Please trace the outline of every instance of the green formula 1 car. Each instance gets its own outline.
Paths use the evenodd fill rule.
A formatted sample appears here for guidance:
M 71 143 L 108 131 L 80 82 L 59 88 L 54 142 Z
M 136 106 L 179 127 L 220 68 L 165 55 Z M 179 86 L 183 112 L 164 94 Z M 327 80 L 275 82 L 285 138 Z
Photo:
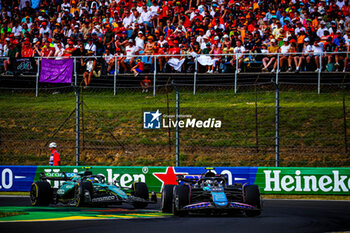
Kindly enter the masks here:
M 136 208 L 145 208 L 150 203 L 156 203 L 157 200 L 156 195 L 153 191 L 151 197 L 151 201 L 149 201 L 149 193 L 147 185 L 142 182 L 136 182 L 132 185 L 130 194 L 126 194 L 122 189 L 115 184 L 107 184 L 103 175 L 93 175 L 91 171 L 87 170 L 76 174 L 71 172 L 68 177 L 66 173 L 62 173 L 62 177 L 48 177 L 43 173 L 41 173 L 41 181 L 35 182 L 31 185 L 30 196 L 31 202 L 33 206 L 47 206 L 51 204 L 61 204 L 78 207 L 85 206 L 91 206 L 96 205 L 100 206 L 113 205 L 125 203 L 128 203 L 132 205 Z M 60 184 L 58 188 L 53 188 L 50 183 L 49 181 L 59 181 Z

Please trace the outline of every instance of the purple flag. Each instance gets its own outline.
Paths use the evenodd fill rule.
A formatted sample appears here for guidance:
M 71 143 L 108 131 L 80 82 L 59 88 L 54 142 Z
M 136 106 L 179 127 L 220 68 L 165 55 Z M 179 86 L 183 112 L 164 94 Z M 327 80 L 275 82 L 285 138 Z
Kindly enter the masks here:
M 72 83 L 73 69 L 73 59 L 63 59 L 59 60 L 51 59 L 42 59 L 41 63 L 40 82 L 55 83 Z

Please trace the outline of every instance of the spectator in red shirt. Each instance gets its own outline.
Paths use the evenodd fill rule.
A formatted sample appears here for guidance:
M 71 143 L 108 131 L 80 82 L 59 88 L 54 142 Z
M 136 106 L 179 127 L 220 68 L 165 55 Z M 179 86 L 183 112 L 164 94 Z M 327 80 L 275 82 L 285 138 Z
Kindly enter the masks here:
M 148 76 L 144 76 L 146 77 L 140 82 L 140 84 L 142 88 L 142 93 L 147 92 L 148 92 L 148 90 L 151 84 L 151 81 Z

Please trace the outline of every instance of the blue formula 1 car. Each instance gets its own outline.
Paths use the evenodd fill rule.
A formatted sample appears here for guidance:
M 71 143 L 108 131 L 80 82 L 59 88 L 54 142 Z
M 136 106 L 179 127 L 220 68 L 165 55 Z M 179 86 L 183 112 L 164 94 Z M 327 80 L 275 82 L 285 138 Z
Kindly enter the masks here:
M 206 168 L 209 170 L 205 174 L 199 175 L 177 175 L 177 181 L 178 185 L 164 185 L 162 192 L 162 198 L 161 203 L 163 212 L 168 213 L 172 213 L 177 216 L 184 216 L 191 212 L 222 213 L 244 212 L 247 216 L 252 217 L 260 215 L 262 211 L 262 202 L 258 185 L 237 184 L 231 185 L 227 185 L 227 175 L 218 175 L 212 172 L 213 168 Z
M 145 208 L 150 203 L 156 203 L 157 200 L 156 195 L 153 191 L 149 202 L 149 193 L 147 185 L 142 182 L 136 182 L 132 185 L 131 192 L 128 194 L 115 184 L 107 184 L 103 175 L 93 175 L 90 169 L 76 174 L 70 174 L 70 176 L 63 172 L 61 177 L 49 177 L 42 173 L 40 179 L 42 180 L 33 183 L 30 192 L 30 198 L 33 206 L 46 206 L 50 204 L 60 204 L 79 207 L 84 206 L 100 206 L 113 205 L 125 203 L 128 203 L 132 205 L 136 208 Z M 58 188 L 52 187 L 50 181 L 59 181 L 60 184 Z

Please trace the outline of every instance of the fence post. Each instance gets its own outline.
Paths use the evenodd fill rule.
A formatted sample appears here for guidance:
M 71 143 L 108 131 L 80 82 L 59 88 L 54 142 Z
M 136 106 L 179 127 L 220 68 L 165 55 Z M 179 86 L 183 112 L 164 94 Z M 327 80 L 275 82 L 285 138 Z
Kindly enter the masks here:
M 74 83 L 77 88 L 77 83 L 78 83 L 77 79 L 77 75 L 76 62 L 76 57 L 74 57 L 74 79 L 75 77 Z
M 197 57 L 195 57 L 195 61 L 194 76 L 194 80 L 193 95 L 197 94 L 196 93 L 196 89 L 197 75 Z
M 180 151 L 180 133 L 179 124 L 177 124 L 176 127 L 176 166 L 179 167 L 180 165 L 179 157 Z M 177 88 L 175 88 L 176 90 L 176 122 L 179 122 L 180 106 L 180 99 L 179 92 Z
M 40 67 L 40 58 L 38 58 L 37 72 L 36 79 L 36 97 L 38 97 L 39 91 L 38 86 L 39 86 L 38 82 L 39 83 Z
M 76 166 L 79 166 L 80 160 L 80 90 L 78 86 L 75 86 L 76 98 Z
M 320 83 L 321 77 L 322 63 L 322 54 L 320 54 L 320 62 L 319 60 L 320 67 L 318 73 L 318 94 L 320 94 Z
M 154 72 L 153 87 L 153 96 L 157 95 L 156 94 L 156 78 L 157 64 L 157 57 L 159 56 L 154 56 Z
M 346 111 L 345 98 L 343 93 L 343 113 L 344 129 L 344 137 L 345 149 L 345 153 L 348 153 L 348 148 L 347 143 L 348 145 L 347 140 L 348 142 L 347 137 L 347 122 L 346 120 L 347 116 Z
M 235 54 L 236 58 L 236 65 L 235 63 L 236 66 L 235 73 L 234 88 L 234 92 L 236 95 L 237 91 L 237 82 L 238 68 L 238 56 L 239 55 Z
M 280 54 L 277 54 L 277 62 L 276 77 L 276 84 L 278 85 L 279 74 L 280 66 Z
M 116 79 L 118 66 L 117 65 L 117 61 L 118 59 L 117 58 L 119 57 L 115 56 L 115 65 L 114 70 L 115 68 L 114 73 L 114 84 L 113 82 L 114 95 L 116 95 Z
M 278 167 L 279 167 L 279 84 L 278 75 L 280 67 L 280 57 L 278 53 L 277 58 L 277 68 L 276 73 L 275 88 L 276 93 L 275 94 L 276 98 L 276 102 L 275 125 L 275 166 Z

